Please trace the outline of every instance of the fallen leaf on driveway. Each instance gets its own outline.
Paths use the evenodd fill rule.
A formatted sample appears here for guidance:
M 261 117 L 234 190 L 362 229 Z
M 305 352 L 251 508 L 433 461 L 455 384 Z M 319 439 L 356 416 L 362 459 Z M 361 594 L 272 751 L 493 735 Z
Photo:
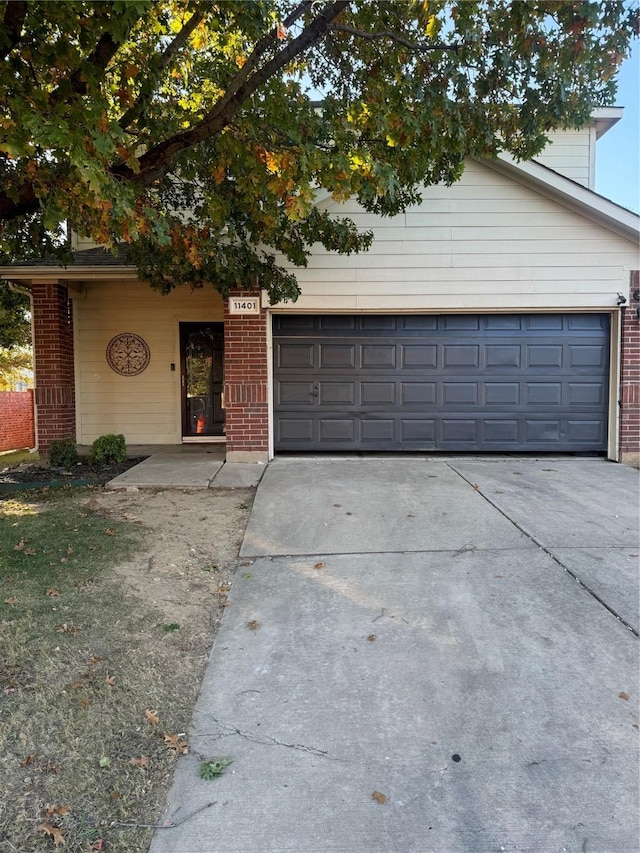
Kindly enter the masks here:
M 322 569 L 325 565 L 325 563 L 323 562 L 319 562 L 315 564 L 314 563 L 314 568 L 320 570 L 318 569 Z
M 629 695 L 625 692 L 620 692 L 618 695 L 618 697 L 626 701 L 630 700 L 629 699 Z
M 252 630 L 257 630 L 259 626 L 259 622 L 256 620 L 252 620 L 247 623 L 248 627 Z
M 382 793 L 378 791 L 374 791 L 372 794 L 372 798 L 380 804 L 385 804 L 387 800 L 387 796 Z

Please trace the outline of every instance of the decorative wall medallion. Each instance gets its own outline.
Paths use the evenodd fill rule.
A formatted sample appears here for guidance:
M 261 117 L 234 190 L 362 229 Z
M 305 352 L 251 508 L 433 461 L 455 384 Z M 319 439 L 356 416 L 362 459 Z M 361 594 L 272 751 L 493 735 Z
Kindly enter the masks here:
M 106 358 L 111 369 L 118 374 L 124 376 L 134 376 L 144 372 L 150 361 L 150 349 L 144 339 L 133 333 L 121 333 L 112 338 L 106 347 Z

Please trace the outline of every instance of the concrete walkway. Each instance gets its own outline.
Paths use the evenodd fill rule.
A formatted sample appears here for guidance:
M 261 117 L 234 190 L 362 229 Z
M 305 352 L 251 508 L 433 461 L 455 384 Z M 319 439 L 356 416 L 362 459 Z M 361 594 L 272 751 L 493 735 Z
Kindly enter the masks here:
M 235 463 L 225 462 L 224 448 L 214 446 L 210 449 L 194 448 L 194 447 L 160 451 L 150 451 L 149 457 L 106 484 L 107 489 L 133 491 L 150 488 L 172 488 L 195 489 L 252 487 L 257 485 L 265 471 L 265 464 Z
M 270 464 L 259 486 L 230 599 L 203 683 L 190 734 L 191 751 L 177 766 L 166 817 L 170 827 L 157 830 L 150 853 L 469 853 L 506 850 L 636 853 L 640 846 L 638 822 L 638 475 L 634 470 L 597 459 L 457 459 L 285 459 Z M 220 756 L 233 760 L 222 777 L 208 782 L 198 777 L 200 759 Z

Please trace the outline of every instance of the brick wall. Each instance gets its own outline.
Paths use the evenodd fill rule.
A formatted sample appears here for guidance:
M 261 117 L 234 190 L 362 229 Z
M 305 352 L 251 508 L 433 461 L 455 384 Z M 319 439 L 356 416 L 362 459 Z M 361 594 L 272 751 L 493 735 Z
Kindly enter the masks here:
M 227 302 L 225 306 L 225 395 L 226 417 L 226 452 L 228 461 L 266 461 L 268 457 L 268 373 L 266 312 L 262 310 L 260 315 L 229 315 Z M 255 296 L 255 292 L 234 291 L 232 297 Z
M 22 392 L 0 392 L 0 452 L 35 447 L 35 441 L 33 391 L 29 390 Z
M 38 415 L 38 436 L 41 455 L 45 455 L 52 441 L 67 437 L 75 437 L 75 398 L 72 305 L 65 287 L 57 283 L 32 284 L 33 302 L 34 352 L 36 388 L 35 399 Z
M 630 276 L 630 295 L 629 306 L 624 310 L 622 328 L 621 369 L 620 408 L 620 459 L 634 464 L 640 463 L 640 322 L 637 311 L 640 306 L 640 300 L 634 298 L 634 294 L 640 293 L 640 271 L 633 271 Z

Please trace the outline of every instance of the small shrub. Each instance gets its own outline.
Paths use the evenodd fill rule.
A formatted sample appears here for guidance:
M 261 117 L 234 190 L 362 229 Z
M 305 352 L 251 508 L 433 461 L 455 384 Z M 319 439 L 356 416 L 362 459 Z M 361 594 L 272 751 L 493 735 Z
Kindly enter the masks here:
M 52 441 L 49 450 L 49 461 L 52 468 L 75 466 L 78 463 L 79 459 L 74 438 L 68 436 L 68 438 Z
M 93 443 L 89 458 L 91 463 L 98 466 L 123 462 L 127 459 L 126 445 L 124 435 L 120 434 L 107 434 L 97 438 Z

